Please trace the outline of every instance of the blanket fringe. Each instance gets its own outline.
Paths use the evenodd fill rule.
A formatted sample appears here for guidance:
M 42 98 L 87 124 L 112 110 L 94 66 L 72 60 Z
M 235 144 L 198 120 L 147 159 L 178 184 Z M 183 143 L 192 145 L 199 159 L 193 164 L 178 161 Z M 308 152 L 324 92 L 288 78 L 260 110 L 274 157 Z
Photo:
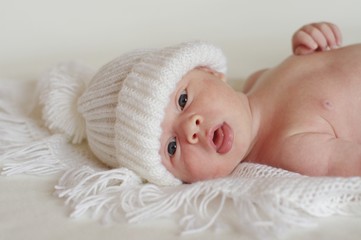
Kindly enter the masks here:
M 258 238 L 263 239 L 281 235 L 293 226 L 314 226 L 318 218 L 334 215 L 361 216 L 361 178 L 329 178 L 325 177 L 313 178 L 262 165 L 241 163 L 230 177 L 171 187 L 161 187 L 146 183 L 133 172 L 125 168 L 109 169 L 96 160 L 86 145 L 73 145 L 68 142 L 73 139 L 62 134 L 52 135 L 36 121 L 17 110 L 11 103 L 0 100 L 0 162 L 3 168 L 2 174 L 11 175 L 24 173 L 29 174 L 43 175 L 59 173 L 63 174 L 56 187 L 56 194 L 65 199 L 72 209 L 71 217 L 79 217 L 85 214 L 91 214 L 93 218 L 99 217 L 106 223 L 124 220 L 134 223 L 177 215 L 185 235 L 203 231 L 207 229 L 228 226 Z
M 151 184 L 145 184 L 132 172 L 125 168 L 101 171 L 86 167 L 65 173 L 56 188 L 59 196 L 65 198 L 67 203 L 73 207 L 72 217 L 78 217 L 86 213 L 92 213 L 92 217 L 100 217 L 104 222 L 117 221 L 124 213 L 129 223 L 137 223 L 181 214 L 180 223 L 183 227 L 183 234 L 189 234 L 203 231 L 211 227 L 228 226 L 229 219 L 237 219 L 236 229 L 261 239 L 271 234 L 277 237 L 290 228 L 297 226 L 309 227 L 316 225 L 317 218 L 336 214 L 343 215 L 361 216 L 361 178 L 313 178 L 296 175 L 282 170 L 275 177 L 273 172 L 268 174 L 264 166 L 246 164 L 242 166 L 246 176 L 231 177 L 172 187 L 161 187 Z M 258 173 L 252 169 L 262 168 L 262 177 L 255 178 L 251 175 Z M 308 191 L 310 196 L 303 194 Z
M 120 220 L 124 214 L 121 210 L 121 195 L 129 190 L 131 190 L 142 184 L 141 178 L 127 168 L 107 169 L 104 168 L 95 170 L 87 166 L 78 169 L 74 169 L 66 172 L 59 181 L 59 183 L 55 188 L 59 197 L 66 198 L 66 204 L 71 204 L 74 208 L 71 217 L 78 217 L 90 211 L 93 217 L 95 217 L 101 214 L 104 216 L 102 220 L 108 223 L 113 221 L 116 219 Z
M 92 168 L 98 168 L 103 167 L 103 164 L 98 161 L 89 151 L 86 145 L 82 144 L 83 145 L 74 146 L 67 141 L 69 141 L 68 137 L 61 134 L 57 134 L 46 137 L 42 139 L 21 145 L 6 152 L 0 156 L 0 162 L 3 162 L 2 173 L 4 175 L 30 174 L 35 175 L 50 175 L 64 172 L 69 169 L 78 169 L 85 165 Z
M 53 136 L 49 137 L 49 132 L 45 129 L 39 127 L 36 121 L 21 114 L 21 112 L 16 112 L 16 108 L 12 110 L 11 104 L 4 101 L 0 101 L 0 161 L 3 165 L 2 171 L 1 173 L 5 175 L 12 175 L 21 173 L 40 174 L 53 174 L 63 168 L 61 161 L 53 159 L 49 144 L 53 143 L 64 142 L 64 139 L 59 136 Z
M 38 127 L 33 127 L 37 124 L 30 119 L 20 116 L 13 116 L 5 114 L 0 112 L 0 137 L 1 135 L 0 141 L 1 145 L 0 146 L 0 154 L 4 152 L 10 148 L 16 147 L 20 145 L 40 138 L 49 134 L 45 129 L 38 129 Z M 37 129 L 37 131 L 32 131 L 29 129 Z
M 47 129 L 43 127 L 35 120 L 27 116 L 12 104 L 11 102 L 0 99 L 0 162 L 2 166 L 1 174 L 6 175 L 24 174 L 47 175 L 63 172 L 67 169 L 77 167 L 85 164 L 94 167 L 100 166 L 99 161 L 94 161 L 94 157 L 84 144 L 76 145 L 69 144 L 69 138 L 63 134 L 55 134 L 51 135 Z
M 67 140 L 64 136 L 60 135 L 54 135 L 40 140 L 31 142 L 19 147 L 14 148 L 6 152 L 0 157 L 0 161 L 4 162 L 3 170 L 2 174 L 7 175 L 24 174 L 47 175 L 53 174 L 57 173 L 66 169 L 66 160 L 59 158 L 60 155 L 64 157 L 70 157 L 73 152 L 67 152 L 64 146 L 67 144 Z

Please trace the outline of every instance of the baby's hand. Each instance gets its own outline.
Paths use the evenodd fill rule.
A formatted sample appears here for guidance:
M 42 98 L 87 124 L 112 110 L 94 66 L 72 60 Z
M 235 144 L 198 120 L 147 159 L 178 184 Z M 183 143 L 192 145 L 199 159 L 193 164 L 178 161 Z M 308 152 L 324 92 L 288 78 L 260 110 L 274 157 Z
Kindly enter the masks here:
M 333 49 L 341 46 L 342 42 L 342 36 L 340 31 L 338 27 L 331 23 L 325 22 L 316 23 L 308 24 L 302 27 L 297 31 L 294 34 L 292 38 L 292 50 L 295 55 L 303 55 L 312 53 L 316 51 L 324 51 L 329 49 Z

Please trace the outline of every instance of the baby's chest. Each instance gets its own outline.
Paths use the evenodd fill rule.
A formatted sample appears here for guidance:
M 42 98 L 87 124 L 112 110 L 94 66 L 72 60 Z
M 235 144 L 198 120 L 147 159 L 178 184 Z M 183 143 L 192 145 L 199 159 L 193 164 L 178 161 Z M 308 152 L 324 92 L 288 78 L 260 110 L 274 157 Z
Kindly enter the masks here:
M 356 94 L 351 91 L 329 91 L 324 92 L 321 90 L 313 94 L 309 93 L 305 96 L 298 96 L 295 94 L 295 98 L 286 100 L 284 105 L 280 105 L 282 114 L 275 118 L 275 122 L 279 127 L 279 133 L 274 132 L 273 134 L 281 138 L 300 133 L 323 133 L 347 140 L 354 141 L 361 143 L 361 94 Z

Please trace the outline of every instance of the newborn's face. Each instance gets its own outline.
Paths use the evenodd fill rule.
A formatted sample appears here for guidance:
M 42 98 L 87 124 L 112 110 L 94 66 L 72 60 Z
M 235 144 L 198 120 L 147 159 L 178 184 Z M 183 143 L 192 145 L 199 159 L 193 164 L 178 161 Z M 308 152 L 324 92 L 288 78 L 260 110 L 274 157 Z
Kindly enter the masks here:
M 197 68 L 186 74 L 178 84 L 165 111 L 165 118 L 162 124 L 162 130 L 160 154 L 162 158 L 162 162 L 165 166 L 174 176 L 183 181 L 189 183 L 202 180 L 226 176 L 230 174 L 246 154 L 250 145 L 251 137 L 251 119 L 250 112 L 246 111 L 244 96 L 236 92 L 225 82 L 224 75 L 205 68 Z

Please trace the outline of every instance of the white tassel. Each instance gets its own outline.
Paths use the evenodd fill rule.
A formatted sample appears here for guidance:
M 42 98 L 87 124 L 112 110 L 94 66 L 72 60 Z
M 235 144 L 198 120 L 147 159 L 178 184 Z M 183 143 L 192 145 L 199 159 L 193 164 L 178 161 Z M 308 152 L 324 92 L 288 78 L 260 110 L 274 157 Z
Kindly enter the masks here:
M 45 129 L 39 127 L 36 121 L 34 120 L 19 114 L 11 114 L 0 112 L 0 156 L 7 151 L 21 147 L 27 144 L 42 138 L 49 136 L 49 132 Z
M 120 168 L 100 171 L 100 169 L 95 170 L 88 167 L 82 167 L 82 168 L 69 171 L 64 174 L 56 187 L 56 191 L 59 197 L 66 197 L 66 203 L 72 205 L 74 209 L 70 217 L 78 217 L 91 210 L 93 218 L 102 214 L 103 221 L 114 221 L 114 219 L 119 219 L 123 214 L 121 207 L 121 194 L 139 186 L 143 181 L 133 172 L 125 168 Z
M 91 70 L 78 63 L 71 62 L 69 63 L 60 64 L 52 69 L 45 75 L 40 83 L 40 104 L 43 105 L 42 113 L 45 124 L 53 133 L 61 133 L 66 135 L 71 139 L 72 143 L 80 143 L 85 137 L 85 122 L 82 116 L 78 111 L 77 101 L 85 90 L 86 84 L 93 74 Z
M 37 141 L 33 141 L 22 146 L 17 147 L 7 151 L 2 155 L 0 157 L 0 161 L 4 163 L 2 174 L 7 175 L 12 175 L 24 173 L 26 174 L 47 175 L 57 173 L 64 170 L 66 166 L 67 160 L 61 158 L 60 156 L 70 155 L 66 150 L 64 146 L 68 142 L 65 136 L 58 135 L 54 135 Z
M 68 169 L 78 168 L 86 164 L 87 165 L 93 167 L 97 167 L 101 164 L 93 158 L 89 151 L 83 151 L 82 146 L 75 147 L 68 143 L 68 138 L 62 134 L 51 135 L 51 136 L 42 138 L 42 139 L 21 145 L 5 152 L 4 154 L 0 155 L 0 162 L 3 162 L 2 174 L 5 175 L 28 174 L 39 175 L 49 175 L 63 172 Z

